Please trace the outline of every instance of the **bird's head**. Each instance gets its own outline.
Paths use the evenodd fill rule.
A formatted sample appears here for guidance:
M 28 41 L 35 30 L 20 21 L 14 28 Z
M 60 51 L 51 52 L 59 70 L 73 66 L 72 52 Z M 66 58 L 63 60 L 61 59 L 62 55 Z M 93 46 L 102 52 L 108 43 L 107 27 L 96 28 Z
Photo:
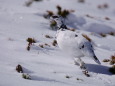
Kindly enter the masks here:
M 64 18 L 60 16 L 56 15 L 52 15 L 54 16 L 51 16 L 50 20 L 52 21 L 50 22 L 56 22 L 59 29 L 64 28 L 62 29 L 67 29 L 67 28 L 64 22 Z

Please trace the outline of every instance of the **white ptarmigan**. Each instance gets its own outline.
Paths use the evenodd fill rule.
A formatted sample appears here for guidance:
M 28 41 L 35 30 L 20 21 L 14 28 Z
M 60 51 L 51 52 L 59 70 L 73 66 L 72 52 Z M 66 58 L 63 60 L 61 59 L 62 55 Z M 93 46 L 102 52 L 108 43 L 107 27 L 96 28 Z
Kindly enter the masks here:
M 94 52 L 93 46 L 92 45 L 90 41 L 89 41 L 80 34 L 79 33 L 68 30 L 68 29 L 64 23 L 64 21 L 62 17 L 58 16 L 52 16 L 51 19 L 57 23 L 58 29 L 56 38 L 59 48 L 70 54 L 72 54 L 70 55 L 76 58 L 78 58 L 78 60 L 76 60 L 76 62 L 81 68 L 85 68 L 84 63 L 81 59 L 81 57 L 88 56 L 86 57 L 91 57 L 96 63 L 101 64 L 97 57 L 96 56 Z

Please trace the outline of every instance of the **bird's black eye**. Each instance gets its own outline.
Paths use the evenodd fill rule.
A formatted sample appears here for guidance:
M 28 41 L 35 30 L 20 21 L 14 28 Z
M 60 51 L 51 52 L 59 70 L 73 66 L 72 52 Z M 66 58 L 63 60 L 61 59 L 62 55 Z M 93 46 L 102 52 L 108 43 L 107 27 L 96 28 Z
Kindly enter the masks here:
M 75 37 L 79 36 L 75 34 Z
M 84 48 L 84 45 L 81 47 Z
M 84 45 L 82 45 L 80 49 L 84 48 Z

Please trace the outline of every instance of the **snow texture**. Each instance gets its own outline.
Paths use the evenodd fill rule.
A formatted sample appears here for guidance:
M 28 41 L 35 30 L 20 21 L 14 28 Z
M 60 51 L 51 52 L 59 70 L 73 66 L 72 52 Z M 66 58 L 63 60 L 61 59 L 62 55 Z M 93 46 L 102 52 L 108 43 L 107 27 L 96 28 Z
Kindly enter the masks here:
M 40 2 L 34 2 L 30 7 L 26 7 L 25 4 L 28 0 L 0 0 L 0 86 L 56 86 L 115 86 L 115 75 L 112 75 L 108 70 L 110 66 L 108 63 L 106 63 L 102 62 L 103 60 L 108 58 L 115 53 L 115 36 L 107 35 L 107 37 L 102 37 L 97 33 L 107 33 L 115 30 L 115 5 L 114 7 L 115 0 L 85 0 L 85 3 L 78 3 L 77 0 L 44 0 Z M 56 8 L 54 8 L 58 5 L 62 6 L 62 8 L 71 10 L 72 9 L 76 11 L 70 15 L 69 14 L 68 23 L 67 21 L 68 26 L 75 29 L 79 29 L 78 32 L 86 34 L 92 39 L 95 45 L 94 47 L 96 56 L 98 57 L 102 64 L 100 65 L 96 64 L 92 59 L 83 58 L 83 61 L 85 61 L 88 68 L 89 73 L 92 77 L 87 77 L 82 74 L 81 70 L 78 66 L 74 65 L 73 57 L 68 56 L 67 53 L 65 53 L 59 49 L 58 45 L 56 46 L 52 46 L 52 43 L 55 38 L 56 31 L 51 30 L 50 27 L 49 22 L 47 19 L 43 18 L 43 14 L 48 10 L 52 10 L 52 11 L 56 12 Z M 26 79 L 22 78 L 22 73 L 18 73 L 15 69 L 18 64 L 22 65 L 24 72 L 25 73 L 29 74 L 31 76 L 31 80 Z M 27 51 L 26 47 L 27 49 L 28 42 L 25 40 L 29 37 L 34 38 L 37 42 L 32 45 L 30 51 Z M 97 6 L 101 4 L 104 4 L 107 3 L 109 7 L 105 9 L 99 9 Z M 51 38 L 46 38 L 45 35 L 49 35 L 53 37 Z M 88 15 L 87 14 L 94 17 L 93 18 L 85 16 Z M 105 17 L 109 17 L 110 19 L 111 20 L 106 20 Z M 38 45 L 43 45 L 45 46 L 42 48 Z M 68 75 L 71 78 L 67 78 Z M 46 43 L 49 45 L 44 45 Z

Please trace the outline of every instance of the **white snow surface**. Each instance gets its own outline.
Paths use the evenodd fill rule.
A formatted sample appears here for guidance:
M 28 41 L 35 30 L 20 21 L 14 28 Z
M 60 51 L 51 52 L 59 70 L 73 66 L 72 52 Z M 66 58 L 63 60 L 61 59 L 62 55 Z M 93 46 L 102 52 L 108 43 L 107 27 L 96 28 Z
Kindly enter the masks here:
M 109 59 L 111 55 L 115 54 L 115 36 L 112 36 L 108 35 L 108 36 L 104 38 L 98 35 L 97 33 L 103 33 L 114 32 L 115 28 L 115 8 L 114 6 L 115 0 L 86 0 L 85 4 L 81 3 L 78 3 L 77 0 L 44 0 L 40 2 L 34 2 L 30 7 L 26 7 L 25 4 L 28 0 L 0 0 L 0 86 L 115 86 L 115 75 L 112 75 L 108 70 L 110 66 L 108 63 L 103 63 L 103 59 Z M 74 28 L 79 28 L 80 33 L 82 33 L 86 34 L 92 39 L 95 44 L 94 46 L 96 55 L 101 62 L 102 64 L 100 65 L 96 64 L 92 59 L 83 58 L 84 62 L 85 61 L 88 68 L 89 73 L 92 77 L 87 77 L 83 74 L 82 74 L 81 70 L 78 66 L 74 65 L 73 57 L 68 56 L 66 52 L 65 53 L 63 52 L 57 47 L 52 46 L 52 43 L 55 38 L 56 31 L 51 30 L 49 26 L 49 21 L 45 19 L 44 19 L 42 15 L 47 11 L 45 10 L 51 10 L 55 12 L 56 12 L 56 5 L 59 5 L 67 9 L 72 9 L 76 11 L 72 14 L 75 16 L 75 20 L 73 17 L 70 20 L 74 22 L 76 21 Z M 23 79 L 22 77 L 22 73 L 18 73 L 15 69 L 18 64 L 22 65 L 24 72 L 24 73 L 28 73 L 31 77 L 31 80 Z M 27 51 L 26 48 L 28 44 L 26 40 L 29 37 L 36 39 L 38 41 L 31 47 L 30 51 Z M 109 8 L 100 10 L 96 7 L 100 4 L 103 4 L 108 2 Z M 46 43 L 50 45 L 51 46 L 45 46 L 44 48 L 40 48 L 38 44 L 44 44 Z M 45 37 L 45 35 L 49 35 L 53 37 L 54 38 L 49 39 Z M 89 18 L 84 15 L 88 14 L 94 17 L 95 18 Z M 73 25 L 69 22 L 68 26 L 72 27 Z M 110 20 L 103 19 L 109 16 Z M 66 76 L 70 76 L 70 79 L 66 78 Z

